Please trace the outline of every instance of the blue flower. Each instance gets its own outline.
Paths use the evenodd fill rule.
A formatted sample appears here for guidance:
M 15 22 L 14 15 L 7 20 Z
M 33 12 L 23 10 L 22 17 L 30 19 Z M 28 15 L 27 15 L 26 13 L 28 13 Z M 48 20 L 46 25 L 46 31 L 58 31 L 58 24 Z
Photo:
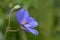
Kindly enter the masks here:
M 37 27 L 38 23 L 37 22 L 34 18 L 30 17 L 28 11 L 23 8 L 21 8 L 21 9 L 17 11 L 16 16 L 17 20 L 19 23 L 20 25 L 21 23 L 22 28 L 27 31 L 30 32 L 31 32 L 36 35 L 38 35 L 38 31 L 33 29 L 36 27 Z

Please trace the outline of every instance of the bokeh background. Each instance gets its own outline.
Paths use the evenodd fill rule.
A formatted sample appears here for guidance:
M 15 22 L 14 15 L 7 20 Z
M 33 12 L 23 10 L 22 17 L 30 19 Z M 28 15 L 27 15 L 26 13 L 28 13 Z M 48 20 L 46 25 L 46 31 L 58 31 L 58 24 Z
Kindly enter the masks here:
M 2 39 L 7 40 L 60 40 L 60 0 L 0 0 L 0 40 L 4 40 Z M 6 28 L 8 23 L 8 15 L 13 6 L 17 4 L 21 4 L 25 9 L 29 11 L 29 14 L 37 20 L 39 25 L 34 29 L 38 30 L 39 34 L 40 35 L 36 36 L 31 33 L 29 33 L 23 30 L 21 30 L 18 32 L 8 32 L 5 39 L 4 38 L 6 32 Z M 11 20 L 10 25 L 11 29 L 15 29 L 14 30 L 18 28 L 19 26 L 20 28 L 20 26 L 17 21 L 15 15 L 16 15 L 16 11 L 13 11 L 12 15 L 13 14 L 12 16 L 11 14 Z

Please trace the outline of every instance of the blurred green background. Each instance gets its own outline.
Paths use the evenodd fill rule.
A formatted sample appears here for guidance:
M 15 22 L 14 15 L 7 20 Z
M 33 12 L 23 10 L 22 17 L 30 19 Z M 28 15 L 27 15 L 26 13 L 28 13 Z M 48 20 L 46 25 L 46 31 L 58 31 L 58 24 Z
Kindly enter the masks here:
M 24 8 L 28 10 L 31 16 L 35 18 L 38 22 L 39 25 L 37 25 L 39 26 L 34 29 L 38 30 L 39 34 L 40 35 L 36 36 L 31 33 L 29 33 L 23 30 L 21 30 L 18 32 L 8 32 L 5 39 L 4 40 L 60 40 L 60 0 L 0 0 L 0 40 L 3 40 L 5 34 L 7 25 L 8 23 L 8 15 L 12 7 L 17 4 L 21 4 Z M 11 29 L 15 29 L 14 30 L 18 28 L 19 26 L 20 28 L 20 26 L 17 21 L 15 16 L 16 12 L 17 11 L 13 11 L 12 15 L 13 14 L 12 16 L 11 14 L 11 20 L 10 25 Z

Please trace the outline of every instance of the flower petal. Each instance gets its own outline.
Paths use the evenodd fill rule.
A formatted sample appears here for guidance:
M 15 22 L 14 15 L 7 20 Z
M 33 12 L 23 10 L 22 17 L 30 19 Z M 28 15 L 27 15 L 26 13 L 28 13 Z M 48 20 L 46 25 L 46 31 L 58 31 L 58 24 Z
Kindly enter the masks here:
M 30 28 L 34 28 L 37 27 L 38 23 L 37 22 L 34 18 L 30 17 L 28 20 L 28 22 L 29 22 L 27 26 Z
M 28 31 L 33 33 L 34 35 L 38 35 L 38 31 L 30 28 L 28 28 Z
M 38 35 L 38 31 L 31 28 L 29 28 L 24 25 L 22 25 L 22 29 L 26 30 L 27 32 L 31 32 L 35 35 Z
M 22 10 L 21 8 L 18 12 L 17 10 L 16 17 L 17 19 L 20 24 L 21 24 L 23 20 L 27 20 L 29 17 L 28 11 L 22 8 Z

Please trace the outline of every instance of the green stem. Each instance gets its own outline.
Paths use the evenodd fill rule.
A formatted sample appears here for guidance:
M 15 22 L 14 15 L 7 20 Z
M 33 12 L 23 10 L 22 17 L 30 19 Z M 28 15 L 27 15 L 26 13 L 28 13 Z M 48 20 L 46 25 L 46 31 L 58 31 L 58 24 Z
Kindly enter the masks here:
M 13 11 L 20 8 L 22 6 L 17 5 L 13 7 L 9 13 L 8 18 L 8 24 L 6 30 L 6 31 L 4 39 L 6 39 L 6 36 L 8 31 L 13 32 L 19 31 L 17 30 L 10 30 L 10 24 L 11 16 Z
M 9 13 L 8 20 L 8 24 L 6 30 L 6 32 L 4 38 L 6 40 L 6 36 L 8 31 L 8 27 L 10 27 L 10 21 L 11 15 L 13 11 L 13 7 Z
M 9 14 L 8 21 L 8 28 L 10 24 L 10 20 L 13 10 L 12 8 Z

